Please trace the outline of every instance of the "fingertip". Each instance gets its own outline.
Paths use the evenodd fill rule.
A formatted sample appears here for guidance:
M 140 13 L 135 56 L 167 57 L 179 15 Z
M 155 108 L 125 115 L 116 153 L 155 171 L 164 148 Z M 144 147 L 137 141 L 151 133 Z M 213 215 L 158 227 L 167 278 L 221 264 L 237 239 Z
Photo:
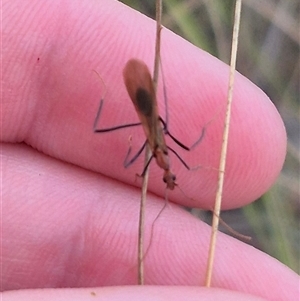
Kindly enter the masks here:
M 97 135 L 93 134 L 93 123 L 101 94 L 101 88 L 97 79 L 93 79 L 91 70 L 97 70 L 105 83 L 107 91 L 99 126 L 107 127 L 137 122 L 138 118 L 127 94 L 122 77 L 122 71 L 125 64 L 132 57 L 143 59 L 152 71 L 154 59 L 155 22 L 120 3 L 111 1 L 93 2 L 83 5 L 57 1 L 57 6 L 51 6 L 51 11 L 32 16 L 30 6 L 23 2 L 23 8 L 27 8 L 27 15 L 35 20 L 34 27 L 28 21 L 27 36 L 32 46 L 35 42 L 30 37 L 37 35 L 42 38 L 34 53 L 40 60 L 34 73 L 26 72 L 33 62 L 27 59 L 19 74 L 25 74 L 29 86 L 26 95 L 14 95 L 14 99 L 26 99 L 19 107 L 13 102 L 8 88 L 4 94 L 9 104 L 5 109 L 11 121 L 18 121 L 5 127 L 4 133 L 8 133 L 10 141 L 23 141 L 45 153 L 91 170 L 97 171 L 130 184 L 134 184 L 134 175 L 143 169 L 142 158 L 129 169 L 123 169 L 123 163 L 128 145 L 128 136 L 133 135 L 133 147 L 137 149 L 146 141 L 141 129 L 133 129 Z M 176 146 L 179 154 L 191 167 L 200 165 L 205 167 L 197 172 L 188 172 L 175 157 L 171 157 L 172 172 L 176 174 L 180 186 L 192 199 L 197 199 L 197 203 L 182 198 L 182 194 L 175 189 L 170 198 L 174 201 L 183 204 L 211 208 L 216 190 L 221 147 L 229 72 L 228 66 L 164 28 L 162 32 L 162 68 L 168 96 L 169 116 L 169 130 L 178 140 L 190 146 L 209 122 L 203 141 L 191 152 L 182 151 Z M 281 169 L 285 157 L 286 137 L 284 126 L 276 109 L 261 91 L 241 75 L 236 75 L 225 179 L 224 208 L 231 208 L 247 204 L 262 194 L 272 185 Z M 153 166 L 150 175 L 150 190 L 159 195 L 164 195 L 165 185 L 162 181 L 162 170 Z M 157 98 L 160 105 L 160 116 L 165 117 L 161 75 Z M 16 50 L 28 56 L 29 52 L 23 47 L 19 35 L 12 35 Z M 15 18 L 22 13 L 26 15 L 24 11 L 16 10 Z M 59 22 L 51 23 L 54 14 Z M 43 15 L 42 26 L 37 25 Z M 50 22 L 52 27 L 45 26 Z

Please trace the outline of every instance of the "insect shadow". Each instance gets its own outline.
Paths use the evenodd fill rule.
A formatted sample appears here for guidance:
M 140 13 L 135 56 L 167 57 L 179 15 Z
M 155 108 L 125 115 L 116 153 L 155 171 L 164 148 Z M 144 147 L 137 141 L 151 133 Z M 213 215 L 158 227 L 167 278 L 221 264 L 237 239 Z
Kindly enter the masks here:
M 120 125 L 108 128 L 98 129 L 97 126 L 103 106 L 104 100 L 105 99 L 101 98 L 100 105 L 94 123 L 93 128 L 95 133 L 100 133 L 109 132 L 125 128 L 143 125 L 142 126 L 147 139 L 137 153 L 130 158 L 131 150 L 130 145 L 123 164 L 125 169 L 134 163 L 143 151 L 148 142 L 150 147 L 152 154 L 145 166 L 141 175 L 143 177 L 147 169 L 153 158 L 155 158 L 157 165 L 164 170 L 163 180 L 167 185 L 167 189 L 173 190 L 176 185 L 176 177 L 170 170 L 169 154 L 168 151 L 172 152 L 188 170 L 192 170 L 187 164 L 178 154 L 174 149 L 166 145 L 165 138 L 166 134 L 178 145 L 184 150 L 189 151 L 195 147 L 203 139 L 205 132 L 205 126 L 202 130 L 201 136 L 197 140 L 190 148 L 182 143 L 171 134 L 168 128 L 168 116 L 167 95 L 165 85 L 163 85 L 163 89 L 165 101 L 166 115 L 166 122 L 158 115 L 158 106 L 153 81 L 149 70 L 147 66 L 143 61 L 136 59 L 130 59 L 126 64 L 123 70 L 123 75 L 125 86 L 141 122 Z

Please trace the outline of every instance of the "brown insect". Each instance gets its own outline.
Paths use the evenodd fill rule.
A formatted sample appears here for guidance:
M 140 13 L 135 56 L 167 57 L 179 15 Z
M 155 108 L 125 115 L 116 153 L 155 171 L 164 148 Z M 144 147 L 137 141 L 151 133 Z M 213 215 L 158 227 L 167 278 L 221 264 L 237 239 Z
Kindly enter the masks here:
M 171 172 L 167 146 L 165 140 L 164 133 L 158 113 L 158 107 L 153 82 L 148 68 L 144 62 L 136 59 L 132 59 L 127 62 L 123 71 L 123 75 L 126 88 L 135 108 L 142 125 L 149 144 L 150 148 L 158 166 L 164 170 L 163 181 L 167 184 L 167 188 L 173 190 L 176 185 L 175 181 L 177 177 Z
M 164 170 L 163 180 L 167 185 L 168 189 L 173 190 L 177 184 L 176 183 L 176 176 L 171 172 L 168 151 L 169 150 L 174 153 L 188 170 L 190 170 L 189 166 L 182 159 L 174 150 L 166 145 L 165 139 L 164 135 L 169 135 L 179 146 L 188 151 L 199 143 L 203 137 L 204 133 L 204 128 L 201 135 L 201 136 L 190 148 L 184 145 L 173 136 L 170 133 L 167 128 L 167 123 L 158 115 L 158 108 L 153 81 L 147 66 L 143 61 L 136 59 L 130 59 L 125 66 L 123 72 L 123 76 L 126 88 L 140 120 L 140 123 L 135 123 L 127 124 L 105 129 L 96 129 L 96 125 L 98 121 L 101 109 L 103 104 L 103 100 L 101 100 L 100 105 L 94 124 L 94 132 L 106 132 L 133 126 L 142 125 L 147 139 L 141 148 L 133 158 L 128 161 L 129 156 L 131 152 L 131 146 L 129 149 L 124 162 L 124 166 L 127 167 L 133 163 L 137 159 L 148 143 L 152 152 L 152 155 L 146 165 L 141 176 L 143 176 L 152 159 L 155 158 L 157 165 Z

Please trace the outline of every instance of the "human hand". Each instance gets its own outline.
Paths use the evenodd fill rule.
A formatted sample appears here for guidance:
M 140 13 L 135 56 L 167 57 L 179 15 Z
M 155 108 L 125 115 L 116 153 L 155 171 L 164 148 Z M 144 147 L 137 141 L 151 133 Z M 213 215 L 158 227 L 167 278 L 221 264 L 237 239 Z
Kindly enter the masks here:
M 168 285 L 168 287 L 115 287 L 119 285 L 136 284 L 137 225 L 140 190 L 134 187 L 134 175 L 142 170 L 143 158 L 126 171 L 122 165 L 128 146 L 127 139 L 132 134 L 134 146 L 138 147 L 145 139 L 141 129 L 129 129 L 108 134 L 95 135 L 92 130 L 93 121 L 104 89 L 92 70 L 100 74 L 106 85 L 105 104 L 98 127 L 139 121 L 122 82 L 122 68 L 130 57 L 142 58 L 151 68 L 154 58 L 154 23 L 119 3 L 104 1 L 94 2 L 54 1 L 48 2 L 6 1 L 3 5 L 3 50 L 2 123 L 3 207 L 2 226 L 2 260 L 3 266 L 2 287 L 3 291 L 32 288 L 36 290 L 7 292 L 5 300 L 43 298 L 52 298 L 59 294 L 61 300 L 87 298 L 92 291 L 102 298 L 145 298 L 154 291 L 163 298 L 176 299 L 214 296 L 214 300 L 234 298 L 238 292 L 278 300 L 295 300 L 298 287 L 298 276 L 272 258 L 221 233 L 218 238 L 212 290 L 196 287 L 204 284 L 210 228 L 181 210 L 177 205 L 169 206 L 155 224 L 151 246 L 145 261 L 146 283 L 152 285 Z M 228 67 L 164 29 L 162 39 L 162 61 L 169 101 L 170 131 L 183 143 L 192 144 L 204 126 L 217 116 L 208 126 L 205 138 L 197 148 L 190 152 L 178 151 L 190 165 L 216 166 L 219 158 L 223 123 L 222 107 L 225 102 L 228 80 Z M 285 153 L 285 132 L 281 119 L 273 105 L 261 91 L 239 74 L 236 81 L 225 185 L 224 208 L 236 208 L 253 201 L 270 187 L 280 171 Z M 216 187 L 217 172 L 205 168 L 194 172 L 187 171 L 172 157 L 172 169 L 177 175 L 179 185 L 192 199 L 184 198 L 178 189 L 169 194 L 169 200 L 180 205 L 211 208 Z M 150 172 L 150 192 L 148 198 L 146 232 L 148 243 L 153 221 L 163 205 L 164 184 L 161 170 L 152 165 Z M 161 86 L 157 96 L 160 103 L 163 98 Z M 49 287 L 57 290 L 38 290 Z

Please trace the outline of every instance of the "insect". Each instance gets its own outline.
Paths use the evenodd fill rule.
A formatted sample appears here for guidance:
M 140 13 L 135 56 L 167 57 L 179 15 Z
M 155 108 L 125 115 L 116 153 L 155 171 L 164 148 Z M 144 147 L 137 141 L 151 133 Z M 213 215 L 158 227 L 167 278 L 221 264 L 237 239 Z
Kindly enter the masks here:
M 182 148 L 188 151 L 199 143 L 202 139 L 204 135 L 204 128 L 200 137 L 190 148 L 189 148 L 176 139 L 167 129 L 167 123 L 158 115 L 158 107 L 152 78 L 149 70 L 147 66 L 143 61 L 136 59 L 130 59 L 126 64 L 123 70 L 123 76 L 125 85 L 140 120 L 140 123 L 135 123 L 127 124 L 105 129 L 96 129 L 96 125 L 98 121 L 101 109 L 103 104 L 103 100 L 101 100 L 100 105 L 94 124 L 94 132 L 98 133 L 111 131 L 127 127 L 142 125 L 145 134 L 147 139 L 137 154 L 128 161 L 131 150 L 130 147 L 124 162 L 124 166 L 127 167 L 135 161 L 144 149 L 147 143 L 149 144 L 152 154 L 145 167 L 141 175 L 144 176 L 146 170 L 153 158 L 155 158 L 157 165 L 164 170 L 163 180 L 167 185 L 168 189 L 173 190 L 177 184 L 176 182 L 176 176 L 171 171 L 168 150 L 175 154 L 185 167 L 189 170 L 191 169 L 176 152 L 176 151 L 166 145 L 165 139 L 165 135 L 169 135 L 173 141 L 179 145 Z

